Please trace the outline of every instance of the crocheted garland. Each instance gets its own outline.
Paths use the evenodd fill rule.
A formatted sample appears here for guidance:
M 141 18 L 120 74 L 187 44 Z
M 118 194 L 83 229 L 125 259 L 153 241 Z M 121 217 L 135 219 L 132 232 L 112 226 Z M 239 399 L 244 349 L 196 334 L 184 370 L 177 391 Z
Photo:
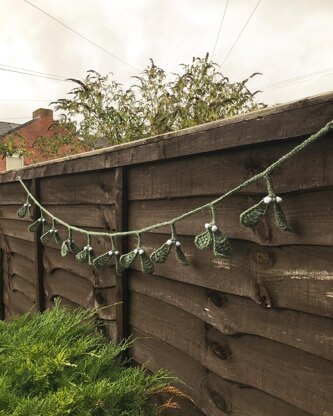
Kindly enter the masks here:
M 194 244 L 199 250 L 211 248 L 215 256 L 227 258 L 231 255 L 231 246 L 229 240 L 218 227 L 217 220 L 216 206 L 219 202 L 261 179 L 265 180 L 267 188 L 267 195 L 256 204 L 245 211 L 240 215 L 240 223 L 247 227 L 255 227 L 261 222 L 272 205 L 276 223 L 283 231 L 291 232 L 292 230 L 287 221 L 281 206 L 282 198 L 275 193 L 271 176 L 274 169 L 293 157 L 301 150 L 333 129 L 333 120 L 319 131 L 311 136 L 264 170 L 218 198 L 206 204 L 196 208 L 168 221 L 154 224 L 139 230 L 109 233 L 105 232 L 94 232 L 73 226 L 56 217 L 41 205 L 31 193 L 20 177 L 17 178 L 27 194 L 26 202 L 17 212 L 18 218 L 23 218 L 30 214 L 32 203 L 39 207 L 41 214 L 39 218 L 28 226 L 29 231 L 36 232 L 40 230 L 41 234 L 40 240 L 44 245 L 50 242 L 52 238 L 60 247 L 61 256 L 74 254 L 77 261 L 87 263 L 91 266 L 99 269 L 108 266 L 115 260 L 116 273 L 120 274 L 132 265 L 135 260 L 139 257 L 142 273 L 153 274 L 155 264 L 165 263 L 174 248 L 176 258 L 181 265 L 188 266 L 189 262 L 181 247 L 181 242 L 177 239 L 176 224 L 186 218 L 210 208 L 212 217 L 211 222 L 204 225 L 205 230 L 194 238 Z M 141 239 L 142 234 L 165 226 L 171 226 L 171 236 L 164 244 L 149 255 L 142 246 Z M 126 237 L 134 234 L 137 238 L 137 247 L 129 252 L 121 255 L 116 246 L 115 237 Z M 111 249 L 97 257 L 91 244 L 91 237 L 97 236 L 109 238 L 111 243 Z M 76 245 L 72 237 L 73 232 L 87 235 L 87 244 L 83 248 Z M 68 231 L 67 239 L 63 240 L 55 224 L 60 224 L 66 227 Z M 51 223 L 47 222 L 44 215 L 51 219 Z

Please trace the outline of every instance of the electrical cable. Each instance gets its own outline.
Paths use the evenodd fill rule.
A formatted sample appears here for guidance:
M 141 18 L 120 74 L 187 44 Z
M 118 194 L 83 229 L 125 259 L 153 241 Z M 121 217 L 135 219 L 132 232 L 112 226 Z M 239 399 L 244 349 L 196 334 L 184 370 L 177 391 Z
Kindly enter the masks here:
M 62 79 L 62 80 L 70 77 L 61 76 L 53 74 L 46 73 L 29 69 L 25 68 L 18 67 L 10 65 L 0 63 L 0 66 L 3 67 L 17 70 L 24 71 L 40 75 L 42 75 L 57 78 Z
M 217 45 L 221 32 L 225 17 L 227 9 L 229 2 L 229 0 L 227 0 L 226 5 L 225 4 L 223 15 L 221 19 L 220 25 L 217 36 L 215 42 L 215 43 L 212 54 L 212 60 L 214 56 L 214 55 Z
M 256 5 L 246 22 L 238 35 L 235 41 L 229 50 L 222 63 L 221 66 L 222 67 L 230 55 L 232 51 L 237 43 L 241 36 L 251 19 L 255 12 L 262 0 L 259 0 Z
M 58 81 L 65 82 L 68 80 L 53 77 L 40 75 L 38 74 L 21 71 L 5 68 L 1 68 L 0 66 L 0 71 L 4 71 L 8 72 L 15 73 L 32 76 L 40 78 L 53 80 Z
M 88 38 L 69 26 L 58 19 L 51 15 L 34 4 L 27 0 L 23 1 L 33 7 L 40 12 L 44 14 L 55 21 L 75 34 L 88 42 L 105 53 L 106 53 L 125 65 L 138 72 L 140 72 L 140 70 L 136 68 L 132 65 L 117 56 L 104 48 Z

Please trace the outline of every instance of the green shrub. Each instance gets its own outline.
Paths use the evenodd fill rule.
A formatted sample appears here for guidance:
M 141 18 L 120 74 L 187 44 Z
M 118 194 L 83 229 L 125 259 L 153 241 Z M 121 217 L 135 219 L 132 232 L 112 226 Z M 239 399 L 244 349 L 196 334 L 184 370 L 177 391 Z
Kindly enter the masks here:
M 94 316 L 94 312 L 81 309 L 74 311 L 67 309 L 56 302 L 55 307 L 41 314 L 28 313 L 10 321 L 0 321 L 0 416 L 7 416 L 55 416 L 59 415 L 98 416 L 107 415 L 118 416 L 154 416 L 160 414 L 163 407 L 158 407 L 150 400 L 155 394 L 167 390 L 171 378 L 164 370 L 150 376 L 142 367 L 128 367 L 117 358 L 128 346 L 128 342 L 117 344 L 108 342 L 98 329 Z

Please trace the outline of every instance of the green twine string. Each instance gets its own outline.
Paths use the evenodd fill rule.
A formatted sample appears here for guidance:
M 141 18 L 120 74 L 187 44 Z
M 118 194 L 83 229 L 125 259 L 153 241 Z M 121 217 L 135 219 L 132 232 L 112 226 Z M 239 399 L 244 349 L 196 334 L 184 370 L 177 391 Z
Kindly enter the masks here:
M 111 233 L 101 232 L 95 232 L 79 228 L 68 224 L 55 216 L 42 206 L 30 192 L 24 183 L 21 177 L 17 178 L 26 192 L 29 198 L 40 208 L 41 212 L 45 214 L 58 223 L 66 227 L 70 232 L 73 231 L 90 236 L 111 237 L 137 235 L 140 241 L 140 234 L 147 232 L 166 226 L 171 226 L 173 230 L 175 223 L 176 223 L 202 211 L 208 208 L 212 209 L 212 212 L 215 213 L 215 205 L 230 196 L 263 178 L 268 179 L 273 170 L 292 158 L 299 152 L 312 143 L 322 137 L 328 134 L 333 128 L 333 120 L 332 120 L 316 133 L 314 134 L 273 163 L 264 170 L 216 199 L 210 202 L 180 215 L 170 220 L 154 224 L 138 230 Z

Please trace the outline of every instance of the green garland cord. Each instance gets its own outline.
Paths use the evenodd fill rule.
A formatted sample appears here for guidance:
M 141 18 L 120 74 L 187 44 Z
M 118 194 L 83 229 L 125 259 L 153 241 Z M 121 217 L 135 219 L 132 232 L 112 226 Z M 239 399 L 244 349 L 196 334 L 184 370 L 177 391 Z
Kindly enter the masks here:
M 41 205 L 31 193 L 24 183 L 20 176 L 17 179 L 21 184 L 28 196 L 28 200 L 32 201 L 40 208 L 41 212 L 45 214 L 51 218 L 53 223 L 57 223 L 63 225 L 70 231 L 74 231 L 88 236 L 89 237 L 94 236 L 107 237 L 111 238 L 121 236 L 139 235 L 165 226 L 169 226 L 173 227 L 176 223 L 204 210 L 209 208 L 211 209 L 218 203 L 248 186 L 258 181 L 263 178 L 265 179 L 272 173 L 274 169 L 278 167 L 293 157 L 299 152 L 312 143 L 322 137 L 328 134 L 333 128 L 333 120 L 328 123 L 320 130 L 295 147 L 286 154 L 273 163 L 262 172 L 243 182 L 243 183 L 212 201 L 196 208 L 170 220 L 148 226 L 139 230 L 109 233 L 105 232 L 95 232 L 76 227 L 69 224 L 56 217 Z M 90 263 L 92 260 L 88 259 Z

